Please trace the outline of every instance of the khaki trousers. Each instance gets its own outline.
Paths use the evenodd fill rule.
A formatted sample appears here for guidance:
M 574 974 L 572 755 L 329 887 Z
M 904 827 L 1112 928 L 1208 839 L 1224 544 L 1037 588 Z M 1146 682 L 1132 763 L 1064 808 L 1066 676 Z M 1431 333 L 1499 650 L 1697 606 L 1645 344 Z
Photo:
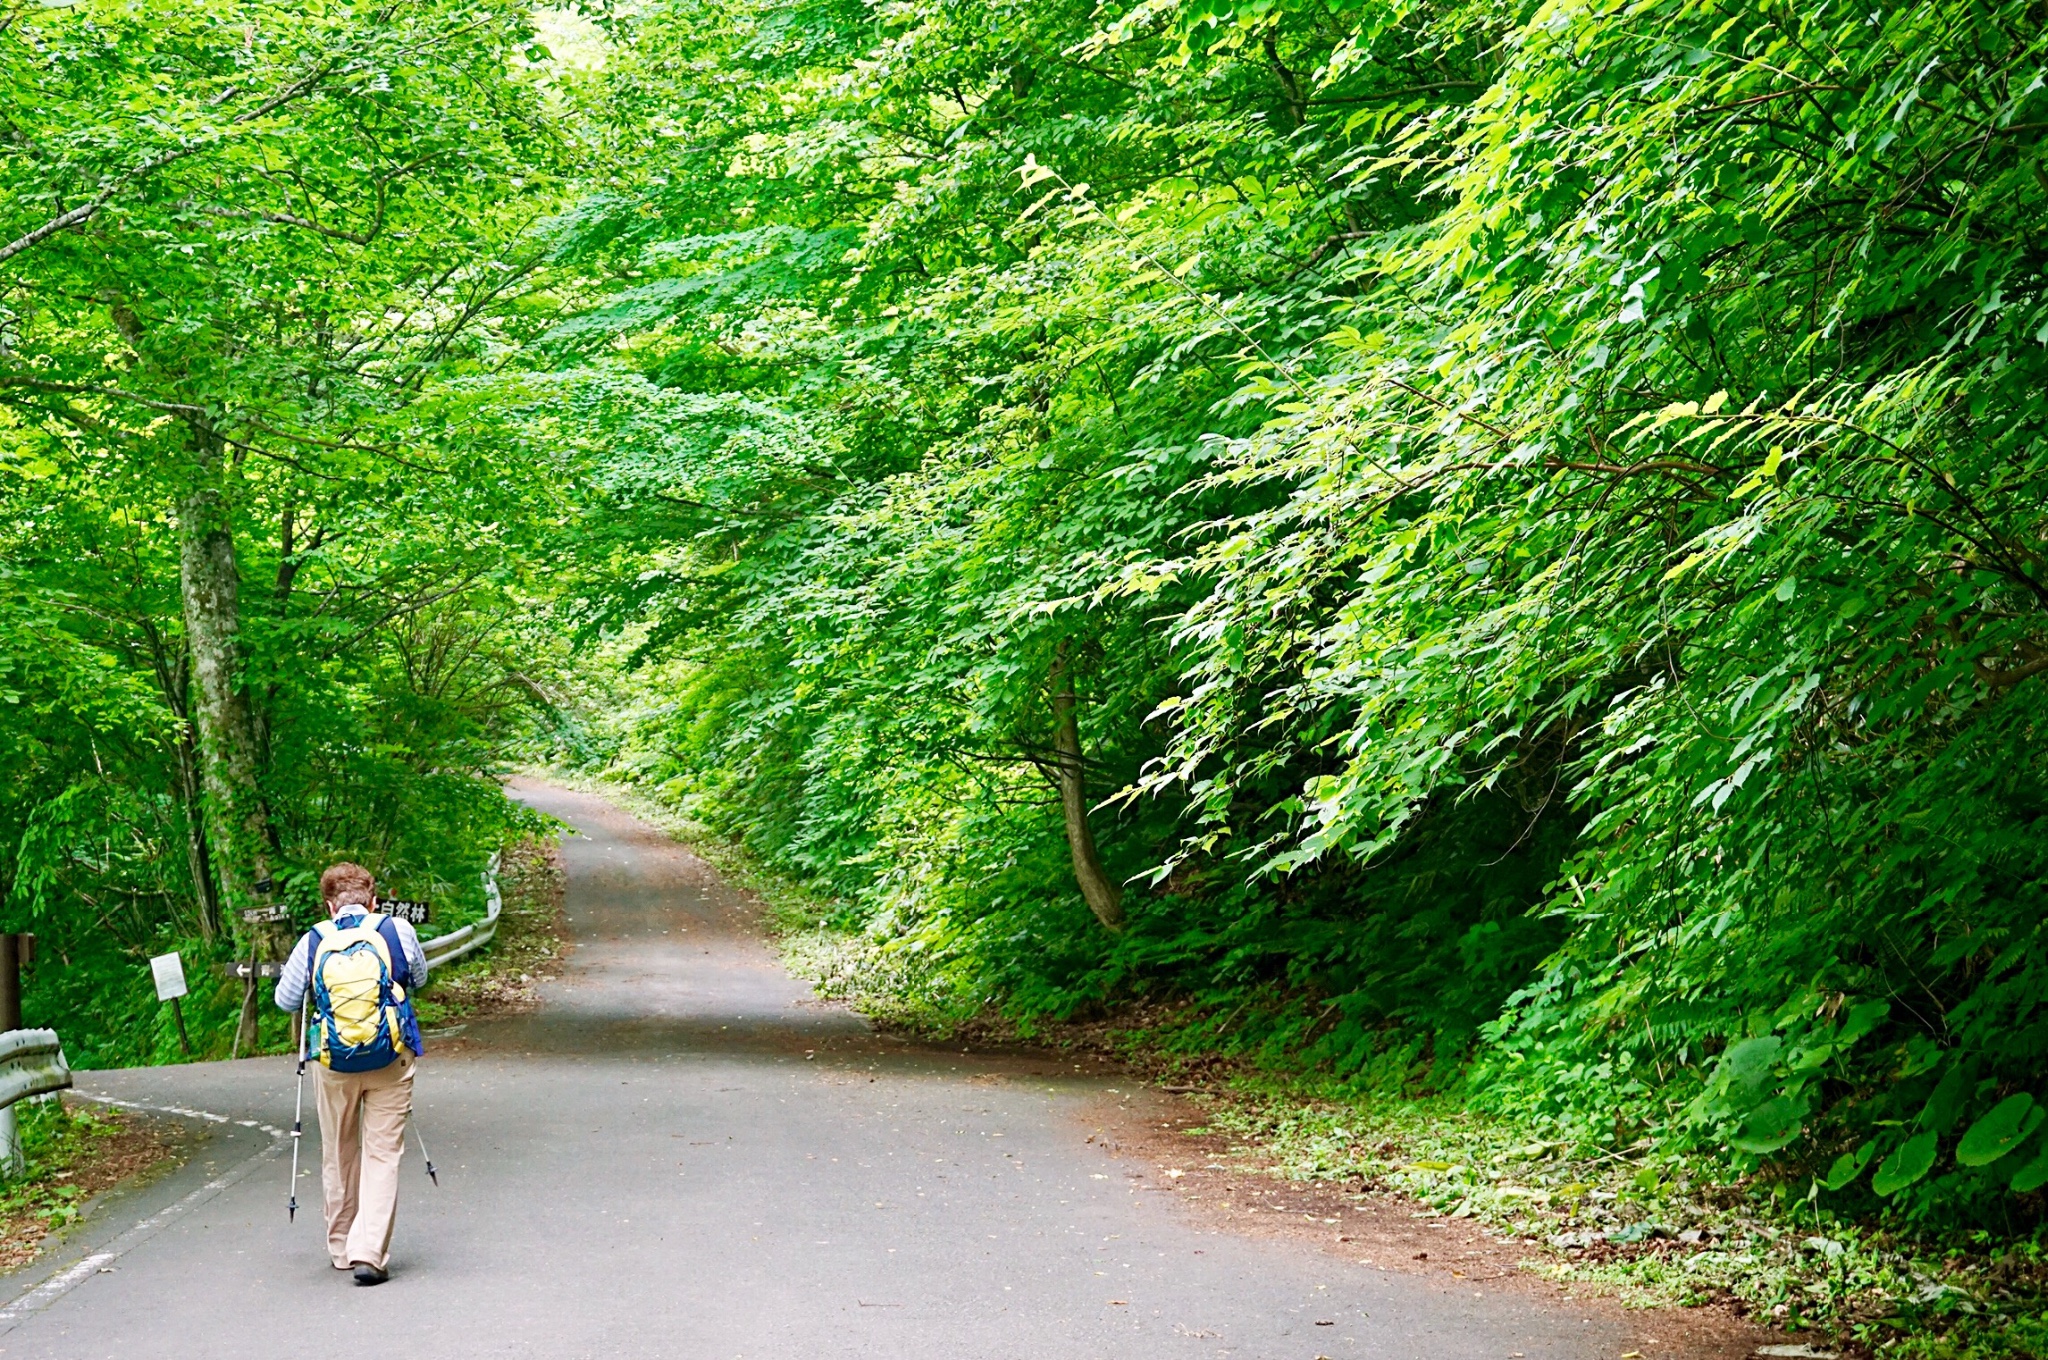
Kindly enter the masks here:
M 415 1057 L 402 1049 L 400 1058 L 382 1069 L 361 1073 L 343 1073 L 317 1068 L 316 1093 L 322 1144 L 322 1175 L 330 1257 L 337 1269 L 363 1263 L 385 1269 L 396 1211 L 399 1170 L 411 1105 Z

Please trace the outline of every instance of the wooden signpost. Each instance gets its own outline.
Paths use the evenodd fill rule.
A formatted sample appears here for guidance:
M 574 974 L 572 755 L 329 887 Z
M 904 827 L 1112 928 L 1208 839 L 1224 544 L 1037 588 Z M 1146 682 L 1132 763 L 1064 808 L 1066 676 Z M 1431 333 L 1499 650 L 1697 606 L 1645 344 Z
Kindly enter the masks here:
M 282 976 L 285 964 L 275 962 L 261 962 L 236 961 L 219 964 L 223 976 L 233 979 L 247 980 L 252 977 L 265 980 L 276 980 Z
M 265 962 L 263 958 L 275 929 L 290 921 L 290 908 L 282 903 L 273 903 L 241 911 L 242 920 L 253 928 L 250 932 L 250 955 L 246 964 L 228 965 L 229 976 L 244 979 L 244 991 L 242 1007 L 230 1056 L 239 1056 L 245 1039 L 253 1051 L 260 1047 L 261 1008 L 257 995 L 258 979 L 277 977 L 279 965 Z M 267 880 L 257 885 L 258 890 L 267 894 L 273 887 Z
M 189 992 L 180 956 L 176 951 L 155 957 L 150 960 L 154 982 L 159 1000 L 171 1002 L 182 1051 L 188 1056 L 192 1053 L 179 999 Z
M 0 935 L 0 1031 L 12 1031 L 23 1027 L 21 1004 L 21 967 L 33 962 L 35 937 L 31 934 L 8 933 Z
M 23 1029 L 20 968 L 34 958 L 34 938 L 32 934 L 0 933 L 0 1031 L 13 1032 Z M 15 1106 L 11 1103 L 0 1109 L 0 1176 L 10 1178 L 20 1175 L 25 1168 Z

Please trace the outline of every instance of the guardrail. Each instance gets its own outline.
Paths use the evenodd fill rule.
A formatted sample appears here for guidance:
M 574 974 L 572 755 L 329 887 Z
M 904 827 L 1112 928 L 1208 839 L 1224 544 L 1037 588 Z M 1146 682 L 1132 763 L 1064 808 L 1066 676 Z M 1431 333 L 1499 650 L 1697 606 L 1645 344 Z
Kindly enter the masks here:
M 72 1087 L 72 1077 L 56 1031 L 47 1029 L 19 1029 L 0 1034 L 0 1107 L 10 1107 L 19 1100 Z
M 24 1098 L 47 1094 L 73 1086 L 72 1075 L 56 1032 L 48 1029 L 18 1029 L 0 1033 L 0 1175 L 17 1175 L 25 1166 L 13 1105 Z
M 420 942 L 430 970 L 437 969 L 487 944 L 494 937 L 502 909 L 502 896 L 497 876 L 501 861 L 499 855 L 494 853 L 483 876 L 488 910 L 483 919 L 455 931 Z

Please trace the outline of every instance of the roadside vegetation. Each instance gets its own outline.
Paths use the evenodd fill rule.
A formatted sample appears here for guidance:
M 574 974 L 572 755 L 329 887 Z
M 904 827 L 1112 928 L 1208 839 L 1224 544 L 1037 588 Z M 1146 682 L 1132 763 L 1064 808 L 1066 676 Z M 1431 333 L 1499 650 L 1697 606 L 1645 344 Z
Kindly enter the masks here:
M 489 945 L 435 973 L 419 996 L 416 1009 L 431 1041 L 474 1018 L 529 1011 L 538 1004 L 538 984 L 556 975 L 568 951 L 564 915 L 565 885 L 558 844 L 552 836 L 530 836 L 509 845 L 502 855 L 499 879 L 503 904 L 496 933 Z
M 277 947 L 241 913 L 276 900 L 301 913 L 326 859 L 362 858 L 396 890 L 471 909 L 488 854 L 536 829 L 494 787 L 513 760 L 631 780 L 829 904 L 833 984 L 924 1025 L 1000 1022 L 1024 1033 L 1144 1012 L 1160 1052 L 1217 1055 L 1362 1108 L 1447 1110 L 1578 1163 L 1721 1187 L 1825 1238 L 2023 1260 L 2048 1213 L 2048 777 L 2039 755 L 2048 702 L 2047 24 L 2022 0 L 1775 6 L 1680 2 L 677 0 L 522 10 L 91 1 L 0 9 L 0 924 L 46 937 L 28 1005 L 91 1062 L 167 1060 L 178 1050 L 140 961 L 171 946 L 208 963 Z M 188 1008 L 210 1054 L 254 1043 L 233 987 L 209 984 Z
M 51 1234 L 59 1234 L 77 1222 L 87 1201 L 97 1194 L 168 1166 L 178 1155 L 161 1128 L 140 1117 L 88 1103 L 60 1099 L 22 1101 L 16 1108 L 27 1169 L 0 1185 L 0 1272 L 16 1270 L 34 1260 Z
M 575 586 L 586 632 L 552 757 L 637 782 L 829 902 L 816 925 L 840 937 L 822 977 L 881 1013 L 942 1029 L 994 1014 L 1023 1034 L 1163 1004 L 1162 1051 L 1220 1054 L 1371 1108 L 1454 1109 L 1564 1158 L 1717 1187 L 1830 1241 L 1911 1241 L 1911 1253 L 2037 1251 L 2048 1175 L 2040 728 L 2044 327 L 2039 16 L 2022 7 L 1144 5 L 1109 17 L 1087 6 L 837 8 L 690 2 L 617 17 L 607 89 L 675 120 L 662 172 L 578 223 L 612 268 L 607 302 L 549 340 L 601 366 L 610 569 Z

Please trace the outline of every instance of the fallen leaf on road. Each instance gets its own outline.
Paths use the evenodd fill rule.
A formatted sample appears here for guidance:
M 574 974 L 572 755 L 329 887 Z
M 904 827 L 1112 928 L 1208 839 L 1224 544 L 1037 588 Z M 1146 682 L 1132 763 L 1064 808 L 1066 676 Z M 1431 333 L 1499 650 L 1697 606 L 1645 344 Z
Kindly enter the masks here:
M 1128 1306 L 1128 1301 L 1119 1299 L 1113 1299 L 1108 1301 L 1108 1306 Z

